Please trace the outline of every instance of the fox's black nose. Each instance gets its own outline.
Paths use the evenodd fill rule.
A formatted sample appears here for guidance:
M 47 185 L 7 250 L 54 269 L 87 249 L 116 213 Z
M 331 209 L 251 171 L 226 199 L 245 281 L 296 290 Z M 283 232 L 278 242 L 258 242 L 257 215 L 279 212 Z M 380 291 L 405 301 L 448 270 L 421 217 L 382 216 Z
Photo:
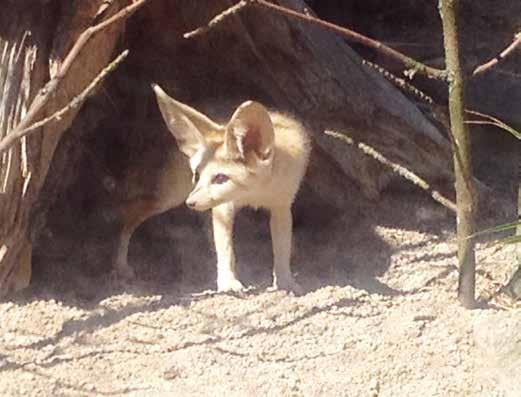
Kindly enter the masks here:
M 186 200 L 186 205 L 190 208 L 192 209 L 195 208 L 196 204 L 196 202 L 192 200 Z

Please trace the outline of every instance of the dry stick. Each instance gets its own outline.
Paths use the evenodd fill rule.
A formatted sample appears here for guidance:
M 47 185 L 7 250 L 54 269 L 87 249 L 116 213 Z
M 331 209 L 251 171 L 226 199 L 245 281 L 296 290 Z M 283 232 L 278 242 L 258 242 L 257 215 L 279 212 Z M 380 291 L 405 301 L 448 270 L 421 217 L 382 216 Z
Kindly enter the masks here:
M 446 70 L 439 69 L 430 67 L 407 56 L 378 41 L 351 30 L 318 18 L 308 13 L 301 13 L 279 5 L 274 4 L 264 0 L 242 0 L 214 17 L 206 25 L 184 34 L 183 37 L 187 39 L 195 37 L 206 33 L 214 27 L 229 17 L 236 14 L 244 8 L 251 5 L 255 5 L 270 9 L 282 14 L 303 20 L 314 24 L 342 35 L 354 41 L 379 51 L 399 61 L 411 69 L 404 74 L 411 78 L 417 73 L 445 81 L 448 79 Z M 484 73 L 502 61 L 514 51 L 517 47 L 521 45 L 521 32 L 516 34 L 513 42 L 496 57 L 476 68 L 473 72 L 471 78 Z
M 447 110 L 444 106 L 436 104 L 432 98 L 403 79 L 397 77 L 379 65 L 364 60 L 361 62 L 373 68 L 398 87 L 409 92 L 430 105 L 430 108 L 433 116 L 443 127 L 447 132 L 454 152 L 461 164 L 460 151 L 457 141 L 453 137 L 450 122 L 447 116 Z M 516 135 L 514 131 L 503 123 L 500 125 L 501 122 L 497 119 L 493 119 L 498 123 L 489 122 L 489 124 L 497 126 L 506 129 Z M 480 115 L 484 117 L 486 116 L 473 111 L 466 110 L 466 112 Z M 467 121 L 466 124 L 479 124 L 481 122 Z M 471 183 L 467 182 L 469 186 L 469 189 L 473 189 Z M 471 177 L 466 170 L 467 180 Z M 480 183 L 476 179 L 474 183 Z
M 428 95 L 423 92 L 413 85 L 409 83 L 404 79 L 396 76 L 381 66 L 372 62 L 362 59 L 362 64 L 370 67 L 374 69 L 381 74 L 388 80 L 396 86 L 403 90 L 407 91 L 426 103 L 430 105 L 434 105 L 434 100 Z
M 516 130 L 500 120 L 490 115 L 482 113 L 477 111 L 465 109 L 466 113 L 467 113 L 481 117 L 486 120 L 468 120 L 464 123 L 471 124 L 483 124 L 492 125 L 504 130 L 508 132 L 517 138 L 521 140 L 521 132 Z
M 124 8 L 105 21 L 94 26 L 90 27 L 83 32 L 67 55 L 56 75 L 40 90 L 34 99 L 26 115 L 15 128 L 6 135 L 0 142 L 0 154 L 6 151 L 18 142 L 19 131 L 27 129 L 31 125 L 38 114 L 45 106 L 53 94 L 59 86 L 61 81 L 68 72 L 75 59 L 90 39 L 97 33 L 115 22 L 124 18 L 128 18 L 135 10 L 144 4 L 148 0 L 136 0 L 134 3 Z
M 452 133 L 446 110 L 443 106 L 436 104 L 432 98 L 416 87 L 403 79 L 399 78 L 379 65 L 378 65 L 366 60 L 362 60 L 362 64 L 368 65 L 376 70 L 380 73 L 392 83 L 403 90 L 405 90 L 412 94 L 429 105 L 433 116 L 443 127 L 447 132 L 452 145 L 457 148 L 457 144 L 452 137 Z
M 27 128 L 13 132 L 14 139 L 20 139 L 35 130 L 53 121 L 60 120 L 63 115 L 72 109 L 77 107 L 84 101 L 91 91 L 98 86 L 101 81 L 110 73 L 127 57 L 129 50 L 125 50 L 102 70 L 82 92 L 71 100 L 68 104 L 48 117 L 33 124 Z
M 305 21 L 340 34 L 349 39 L 374 49 L 400 62 L 410 69 L 405 74 L 412 79 L 416 73 L 441 80 L 447 81 L 447 75 L 445 70 L 430 67 L 407 56 L 387 46 L 381 42 L 370 38 L 354 31 L 320 19 L 316 17 L 298 12 L 294 10 L 278 5 L 269 2 L 265 0 L 247 0 L 251 3 L 274 11 L 278 13 Z
M 407 91 L 415 96 L 429 105 L 433 116 L 443 127 L 447 132 L 452 142 L 452 137 L 450 123 L 447 117 L 447 112 L 444 107 L 435 103 L 433 98 L 423 92 L 413 85 L 407 82 L 405 79 L 399 78 L 379 65 L 366 60 L 362 60 L 362 64 L 369 66 L 379 72 L 393 84 L 403 90 Z
M 201 35 L 207 32 L 211 29 L 216 25 L 220 23 L 227 18 L 239 12 L 243 8 L 251 4 L 246 0 L 241 0 L 236 4 L 217 15 L 208 22 L 206 26 L 200 27 L 192 31 L 183 34 L 183 37 L 186 39 L 192 38 L 196 36 Z
M 447 116 L 447 110 L 444 106 L 436 104 L 432 98 L 403 79 L 402 80 L 380 66 L 363 59 L 362 63 L 374 68 L 390 81 L 398 87 L 411 93 L 428 104 L 429 104 L 433 116 L 443 127 L 447 131 L 454 153 L 458 158 L 461 164 L 460 151 L 457 141 L 453 137 L 450 121 Z M 465 170 L 466 180 L 468 181 L 472 177 L 467 170 Z M 468 124 L 476 124 L 478 123 L 468 122 Z M 468 189 L 472 189 L 471 183 Z M 472 113 L 472 110 L 467 112 Z
M 447 110 L 443 106 L 436 104 L 432 98 L 414 86 L 403 79 L 397 77 L 393 74 L 382 67 L 378 65 L 362 59 L 362 63 L 375 69 L 391 82 L 400 88 L 409 92 L 430 105 L 430 108 L 433 116 L 443 127 L 447 132 L 450 140 L 453 147 L 458 148 L 457 143 L 453 138 L 450 123 L 447 116 Z M 456 155 L 459 155 L 457 151 Z
M 450 210 L 455 213 L 457 210 L 456 204 L 431 187 L 427 182 L 406 168 L 388 159 L 382 154 L 368 145 L 361 142 L 356 143 L 354 140 L 345 134 L 330 130 L 325 130 L 324 133 L 335 138 L 342 140 L 348 144 L 358 147 L 361 151 L 387 166 L 398 174 L 429 193 L 432 198 L 439 203 Z
M 446 71 L 428 66 L 409 57 L 393 49 L 378 41 L 351 30 L 323 20 L 308 14 L 298 12 L 289 8 L 274 4 L 264 0 L 241 0 L 240 2 L 227 9 L 215 17 L 205 26 L 184 34 L 184 38 L 191 38 L 200 34 L 205 33 L 227 18 L 250 5 L 256 6 L 269 9 L 283 15 L 306 21 L 341 35 L 349 39 L 374 49 L 397 60 L 410 69 L 405 74 L 412 79 L 416 73 L 433 78 L 446 81 L 447 77 Z
M 349 39 L 381 52 L 397 60 L 411 69 L 405 72 L 406 76 L 412 79 L 416 73 L 448 82 L 448 74 L 446 70 L 430 67 L 403 54 L 379 41 L 373 39 L 351 30 L 323 20 L 308 14 L 304 14 L 282 6 L 274 4 L 265 0 L 241 0 L 251 4 L 256 5 L 271 9 L 279 13 L 309 22 L 342 35 Z M 471 77 L 479 75 L 483 73 L 502 61 L 516 49 L 521 43 L 521 32 L 516 34 L 513 42 L 495 58 L 480 66 L 475 69 Z
M 474 70 L 472 74 L 472 77 L 482 74 L 496 65 L 510 55 L 515 49 L 521 45 L 521 31 L 515 35 L 514 40 L 511 44 L 496 57 L 481 65 Z
M 100 6 L 94 18 L 92 23 L 96 23 L 97 24 L 100 20 L 104 18 L 106 13 L 110 8 L 113 4 L 115 0 L 105 0 Z

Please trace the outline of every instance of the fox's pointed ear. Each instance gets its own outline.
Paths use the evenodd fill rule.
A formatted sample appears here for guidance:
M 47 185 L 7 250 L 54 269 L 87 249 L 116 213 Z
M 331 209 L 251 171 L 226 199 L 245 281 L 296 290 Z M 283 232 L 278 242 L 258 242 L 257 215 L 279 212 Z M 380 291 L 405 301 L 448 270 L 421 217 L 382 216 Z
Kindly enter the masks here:
M 226 150 L 229 156 L 246 160 L 250 154 L 254 154 L 259 161 L 271 163 L 273 157 L 274 131 L 270 115 L 267 110 L 262 104 L 252 101 L 245 102 L 236 109 L 226 128 L 225 139 Z
M 203 147 L 207 145 L 205 137 L 209 133 L 223 130 L 223 127 L 213 121 L 203 114 L 190 107 L 189 106 L 177 101 L 169 96 L 156 84 L 151 84 L 155 93 L 161 113 L 170 131 L 174 136 L 178 144 L 180 150 L 187 156 L 191 157 Z

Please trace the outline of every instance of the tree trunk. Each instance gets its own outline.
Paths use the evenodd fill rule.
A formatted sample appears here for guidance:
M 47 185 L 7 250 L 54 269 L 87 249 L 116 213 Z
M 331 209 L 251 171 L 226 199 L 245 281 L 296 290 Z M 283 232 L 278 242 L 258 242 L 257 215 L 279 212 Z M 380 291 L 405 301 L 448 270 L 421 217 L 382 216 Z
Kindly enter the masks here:
M 475 265 L 474 240 L 467 238 L 474 233 L 475 223 L 475 213 L 477 206 L 477 199 L 473 176 L 471 158 L 470 137 L 467 125 L 464 121 L 465 97 L 465 84 L 461 66 L 459 53 L 458 14 L 459 0 L 440 0 L 440 12 L 442 18 L 447 69 L 449 73 L 449 106 L 451 127 L 453 140 L 454 166 L 456 181 L 457 215 L 458 259 L 459 267 L 458 298 L 465 307 L 470 308 L 475 307 Z
M 2 51 L 0 89 L 4 94 L 0 99 L 1 103 L 0 126 L 0 137 L 5 136 L 8 131 L 20 121 L 35 95 L 49 77 L 47 62 L 53 33 L 51 27 L 56 24 L 56 19 L 50 7 L 41 6 L 25 7 L 19 4 L 9 3 L 0 14 L 0 47 Z M 38 187 L 41 144 L 41 136 L 38 132 L 31 139 L 23 139 L 18 145 L 2 155 L 0 173 L 0 292 L 5 293 L 10 289 L 19 289 L 29 284 L 30 272 L 31 244 L 27 234 L 29 212 L 36 199 Z
M 23 117 L 39 89 L 56 74 L 67 52 L 82 31 L 89 26 L 103 1 L 82 2 L 78 0 L 67 3 L 60 8 L 56 2 L 45 2 L 27 5 L 22 2 L 4 4 L 0 18 L 0 90 L 4 93 L 0 99 L 0 138 L 6 135 Z M 56 146 L 62 134 L 72 121 L 78 110 L 73 110 L 58 122 L 47 125 L 24 139 L 1 156 L 0 173 L 0 295 L 25 287 L 30 282 L 32 245 L 30 226 L 30 216 L 47 173 Z M 86 86 L 108 62 L 122 26 L 114 25 L 91 40 L 76 60 L 69 73 L 62 81 L 60 87 L 38 118 L 44 118 L 63 106 Z M 114 12 L 119 6 L 113 6 Z

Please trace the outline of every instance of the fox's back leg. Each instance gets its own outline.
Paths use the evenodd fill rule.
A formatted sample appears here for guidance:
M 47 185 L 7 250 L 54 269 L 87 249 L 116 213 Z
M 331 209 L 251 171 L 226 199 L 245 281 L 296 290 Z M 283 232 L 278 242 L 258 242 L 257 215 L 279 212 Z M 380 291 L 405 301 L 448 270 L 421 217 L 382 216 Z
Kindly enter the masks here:
M 118 211 L 122 221 L 122 225 L 118 240 L 114 265 L 114 270 L 117 276 L 126 279 L 134 279 L 135 273 L 128 263 L 128 251 L 131 238 L 135 230 L 145 221 L 149 218 L 161 212 L 161 208 L 157 208 L 157 203 L 158 199 L 151 197 L 146 198 L 144 197 L 123 204 Z
M 129 279 L 134 277 L 134 271 L 128 264 L 128 250 L 131 238 L 135 230 L 145 221 L 151 217 L 176 207 L 180 205 L 184 202 L 192 188 L 191 177 L 191 172 L 187 160 L 178 150 L 171 153 L 167 166 L 159 173 L 154 194 L 143 194 L 121 205 L 118 210 L 122 225 L 118 243 L 115 261 L 115 271 L 118 276 Z M 133 181 L 130 183 L 139 183 L 139 181 Z

